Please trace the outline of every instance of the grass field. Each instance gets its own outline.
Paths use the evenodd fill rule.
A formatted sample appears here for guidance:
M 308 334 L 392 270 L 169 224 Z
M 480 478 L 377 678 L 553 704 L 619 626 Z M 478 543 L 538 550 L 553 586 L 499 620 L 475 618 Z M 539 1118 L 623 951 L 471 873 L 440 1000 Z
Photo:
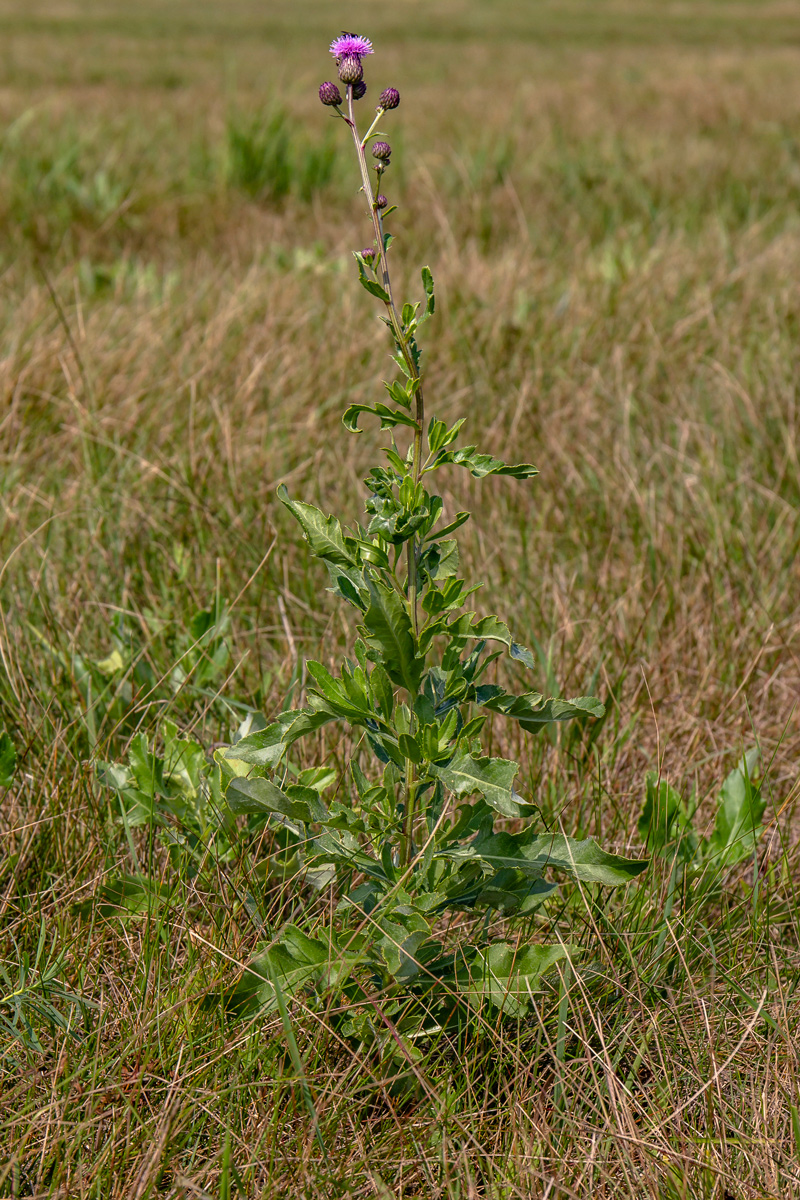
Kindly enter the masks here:
M 0 712 L 18 756 L 0 812 L 0 1197 L 197 1197 L 696 1198 L 800 1197 L 799 951 L 797 800 L 800 726 L 800 4 L 792 1 L 399 0 L 393 5 L 164 0 L 0 0 Z M 465 1044 L 441 1035 L 407 1063 L 353 1049 L 309 1002 L 291 1009 L 302 1080 L 276 1013 L 236 1022 L 199 1006 L 287 918 L 314 926 L 331 918 L 331 896 L 306 899 L 236 863 L 156 912 L 106 917 L 91 901 L 105 881 L 145 860 L 166 879 L 169 866 L 144 830 L 128 839 L 93 762 L 122 759 L 136 729 L 153 737 L 167 717 L 209 746 L 230 736 L 240 704 L 275 713 L 298 682 L 304 656 L 334 662 L 351 633 L 274 493 L 279 482 L 326 510 L 356 517 L 378 433 L 346 434 L 342 409 L 376 396 L 387 364 L 384 334 L 357 283 L 350 253 L 370 240 L 342 130 L 318 104 L 316 86 L 331 74 L 326 46 L 342 25 L 372 36 L 371 94 L 391 82 L 404 97 L 392 126 L 395 269 L 402 281 L 431 264 L 440 301 L 427 341 L 429 407 L 444 419 L 468 412 L 469 441 L 541 469 L 535 484 L 447 482 L 446 504 L 475 511 L 461 546 L 468 569 L 541 660 L 540 688 L 571 696 L 595 687 L 610 714 L 593 740 L 495 738 L 500 752 L 519 752 L 526 780 L 548 820 L 624 854 L 644 851 L 637 823 L 650 770 L 699 803 L 695 828 L 708 833 L 720 784 L 747 747 L 761 748 L 768 824 L 758 852 L 707 894 L 665 859 L 613 900 L 567 890 L 532 930 L 586 946 L 596 975 L 560 975 L 525 1022 L 486 1019 Z M 348 752 L 331 737 L 321 748 L 336 763 Z M 217 623 L 198 651 L 205 610 Z

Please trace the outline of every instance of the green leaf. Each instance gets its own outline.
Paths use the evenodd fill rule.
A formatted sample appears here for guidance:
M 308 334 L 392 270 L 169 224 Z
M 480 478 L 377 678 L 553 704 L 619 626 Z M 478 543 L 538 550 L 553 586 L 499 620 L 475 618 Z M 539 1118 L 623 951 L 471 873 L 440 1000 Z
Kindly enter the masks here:
M 516 642 L 512 637 L 508 626 L 493 614 L 476 620 L 474 612 L 467 612 L 450 622 L 447 631 L 452 641 L 453 648 L 457 650 L 459 646 L 463 647 L 468 640 L 492 640 L 500 642 L 508 647 L 512 659 L 518 660 L 531 669 L 536 665 L 530 650 Z
M 450 451 L 442 451 L 435 460 L 436 467 L 448 464 L 464 466 L 476 478 L 483 478 L 489 475 L 498 475 L 524 480 L 538 476 L 538 470 L 531 464 L 510 465 L 488 454 L 478 453 L 475 446 L 469 446 Z
M 445 537 L 454 532 L 470 519 L 470 513 L 466 511 L 458 512 L 454 520 L 440 530 L 433 532 L 429 535 L 427 540 L 432 541 L 437 541 Z
M 606 710 L 600 701 L 591 697 L 580 697 L 569 700 L 555 699 L 544 700 L 540 693 L 526 693 L 520 696 L 514 696 L 493 685 L 486 685 L 475 689 L 476 702 L 482 706 L 519 722 L 520 726 L 528 732 L 536 732 L 547 724 L 589 715 L 600 718 Z
M 397 409 L 392 409 L 381 403 L 377 403 L 373 406 L 361 404 L 349 405 L 342 417 L 343 423 L 348 430 L 355 433 L 361 432 L 358 422 L 358 418 L 361 413 L 368 413 L 379 418 L 381 429 L 392 428 L 400 425 L 416 429 L 416 421 L 407 413 Z
M 277 490 L 278 498 L 292 513 L 298 521 L 313 554 L 323 560 L 345 568 L 359 568 L 359 563 L 354 539 L 345 536 L 337 519 L 332 516 L 326 516 L 318 509 L 311 505 L 290 499 L 285 485 L 280 485 Z
M 233 813 L 276 813 L 306 824 L 326 821 L 328 811 L 315 789 L 291 784 L 284 792 L 269 780 L 262 778 L 243 778 L 235 777 L 229 784 L 225 794 L 226 801 Z
M 388 382 L 384 381 L 384 386 L 387 390 L 392 400 L 397 404 L 408 409 L 414 394 L 411 385 L 411 380 L 407 386 L 397 382 Z
M 528 862 L 544 868 L 548 867 L 565 872 L 582 881 L 598 883 L 612 887 L 624 885 L 647 869 L 650 861 L 629 859 L 603 851 L 592 839 L 579 840 L 560 835 L 547 835 L 535 838 L 522 849 L 522 854 Z
M 522 808 L 513 788 L 513 781 L 520 768 L 516 762 L 499 758 L 478 757 L 465 753 L 458 753 L 447 766 L 432 766 L 431 770 L 455 796 L 465 796 L 477 793 L 483 796 L 487 803 L 498 812 L 507 817 L 521 816 Z
M 396 591 L 369 579 L 370 605 L 365 614 L 363 630 L 365 640 L 377 661 L 384 666 L 392 682 L 405 688 L 412 696 L 416 695 L 424 667 L 424 659 L 417 657 L 409 612 L 406 603 Z
M 385 720 L 390 720 L 394 707 L 394 692 L 388 675 L 382 666 L 376 665 L 370 676 L 370 688 L 373 699 Z
M 16 748 L 8 733 L 4 730 L 0 736 L 0 787 L 10 788 L 12 784 L 17 761 Z
M 423 285 L 426 295 L 426 305 L 425 316 L 427 317 L 433 314 L 435 309 L 434 280 L 430 270 L 427 266 L 422 268 L 421 276 Z
M 562 945 L 534 945 L 518 949 L 503 941 L 477 950 L 471 961 L 462 961 L 456 966 L 455 979 L 457 987 L 468 995 L 469 1000 L 478 1007 L 488 1003 L 512 1016 L 524 1015 L 540 986 L 542 976 L 567 955 L 567 948 Z
M 342 948 L 335 940 L 311 938 L 296 926 L 286 925 L 278 942 L 268 947 L 251 960 L 239 981 L 225 992 L 223 1000 L 226 1009 L 234 1016 L 246 1016 L 263 1009 L 268 1011 L 279 1006 L 274 979 L 286 996 L 292 996 L 312 985 L 320 991 L 343 981 L 362 956 L 361 949 L 362 939 L 348 935 L 347 949 Z
M 390 297 L 383 287 L 375 281 L 370 279 L 365 276 L 361 276 L 360 281 L 362 285 L 367 292 L 381 300 L 386 304 L 390 304 Z
M 752 774 L 757 764 L 759 755 L 757 749 L 752 749 L 743 758 L 739 765 L 725 778 L 720 794 L 720 806 L 717 812 L 714 829 L 708 841 L 708 855 L 718 865 L 727 867 L 753 855 L 763 830 L 761 823 L 766 807 L 766 800 L 762 797 L 760 788 L 753 784 Z
M 312 677 L 320 693 L 325 697 L 332 711 L 344 719 L 359 722 L 369 718 L 373 715 L 364 696 L 362 704 L 358 704 L 345 690 L 343 684 L 332 676 L 323 665 L 313 660 L 309 660 L 306 665 L 309 673 Z
M 122 918 L 143 913 L 153 913 L 166 904 L 173 902 L 177 903 L 178 898 L 166 883 L 160 883 L 145 877 L 124 875 L 103 884 L 95 897 L 76 906 L 76 910 L 87 917 L 93 911 L 103 918 Z
M 699 846 L 699 840 L 692 827 L 691 819 L 686 811 L 681 795 L 665 780 L 659 778 L 656 772 L 649 772 L 646 777 L 646 798 L 637 826 L 639 834 L 647 849 L 663 857 L 689 863 L 695 860 Z

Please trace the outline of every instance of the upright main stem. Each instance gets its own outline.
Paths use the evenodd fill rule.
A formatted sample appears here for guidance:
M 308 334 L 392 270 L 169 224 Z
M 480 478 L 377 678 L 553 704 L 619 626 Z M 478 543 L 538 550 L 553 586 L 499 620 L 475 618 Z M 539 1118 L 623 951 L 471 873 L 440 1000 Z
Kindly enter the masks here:
M 419 372 L 413 356 L 395 303 L 387 259 L 385 238 L 380 211 L 376 204 L 365 153 L 366 141 L 384 110 L 379 109 L 376 120 L 362 140 L 359 136 L 354 117 L 352 85 L 347 85 L 348 115 L 346 119 L 352 133 L 361 175 L 363 191 L 368 203 L 378 249 L 382 285 L 388 297 L 386 304 L 389 321 L 396 342 L 402 355 L 410 378 L 419 382 Z M 415 769 L 412 760 L 406 760 L 404 827 L 400 855 L 401 865 L 407 866 L 413 851 L 413 832 L 416 791 Z M 408 583 L 408 604 L 415 644 L 419 635 L 417 551 L 417 536 L 413 535 L 406 544 Z M 412 476 L 415 486 L 419 483 L 422 466 L 422 443 L 424 423 L 424 401 L 422 389 L 418 386 L 415 396 L 416 407 L 412 467 Z

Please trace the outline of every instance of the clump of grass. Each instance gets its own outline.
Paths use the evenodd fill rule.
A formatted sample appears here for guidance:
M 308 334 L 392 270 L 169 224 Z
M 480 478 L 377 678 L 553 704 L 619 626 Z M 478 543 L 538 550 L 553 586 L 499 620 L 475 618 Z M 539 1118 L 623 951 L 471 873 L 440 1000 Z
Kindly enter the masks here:
M 277 109 L 271 114 L 234 114 L 229 117 L 227 127 L 227 177 L 228 183 L 254 199 L 276 203 L 284 200 L 293 193 L 306 203 L 328 187 L 334 177 L 336 158 L 334 147 L 330 137 L 320 145 L 309 144 L 291 122 L 285 110 Z

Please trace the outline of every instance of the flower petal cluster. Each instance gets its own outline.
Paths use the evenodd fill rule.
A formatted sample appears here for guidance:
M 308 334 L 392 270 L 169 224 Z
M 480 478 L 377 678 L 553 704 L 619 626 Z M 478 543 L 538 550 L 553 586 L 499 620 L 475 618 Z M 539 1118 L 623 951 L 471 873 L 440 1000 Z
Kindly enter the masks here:
M 373 47 L 370 39 L 354 34 L 344 33 L 339 37 L 333 40 L 330 46 L 330 53 L 334 58 L 355 57 L 359 58 L 373 53 Z

